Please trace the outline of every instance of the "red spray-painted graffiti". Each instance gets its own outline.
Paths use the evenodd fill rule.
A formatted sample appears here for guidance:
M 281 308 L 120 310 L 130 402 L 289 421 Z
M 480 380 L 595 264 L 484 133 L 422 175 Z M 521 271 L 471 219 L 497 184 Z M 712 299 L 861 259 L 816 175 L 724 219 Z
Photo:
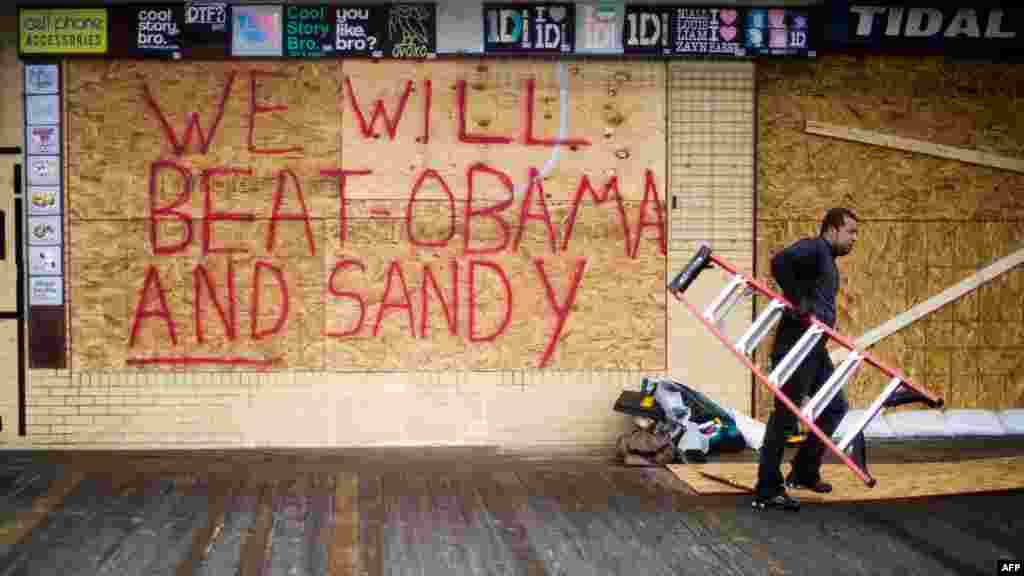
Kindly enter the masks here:
M 437 168 L 424 166 L 412 181 L 402 221 L 408 242 L 417 249 L 447 249 L 453 254 L 448 265 L 448 281 L 429 264 L 411 265 L 396 259 L 387 262 L 383 295 L 372 319 L 367 302 L 373 295 L 356 287 L 366 285 L 367 262 L 357 257 L 338 257 L 322 292 L 325 303 L 348 303 L 358 311 L 339 322 L 326 321 L 323 336 L 334 340 L 380 335 L 383 322 L 399 322 L 412 338 L 429 338 L 430 304 L 439 305 L 450 334 L 471 343 L 495 342 L 511 325 L 514 295 L 508 273 L 495 256 L 519 252 L 527 228 L 541 225 L 548 253 L 556 259 L 570 248 L 581 205 L 603 206 L 612 199 L 622 235 L 625 257 L 637 259 L 642 238 L 654 236 L 657 255 L 666 256 L 664 210 L 653 170 L 644 170 L 643 196 L 631 226 L 616 175 L 595 188 L 587 174 L 582 174 L 571 198 L 568 218 L 562 227 L 553 221 L 539 170 L 529 167 L 525 192 L 517 201 L 512 176 L 497 167 L 476 161 L 465 169 L 465 196 L 460 207 L 452 188 Z M 232 343 L 239 339 L 237 271 L 230 255 L 250 251 L 245 245 L 224 245 L 214 240 L 214 224 L 228 221 L 262 228 L 266 253 L 274 254 L 280 222 L 302 222 L 309 256 L 317 255 L 317 241 L 302 182 L 292 167 L 283 165 L 275 174 L 276 181 L 269 221 L 258 222 L 254 213 L 217 209 L 213 183 L 220 178 L 252 178 L 252 168 L 219 166 L 194 170 L 182 156 L 193 150 L 205 155 L 216 139 L 236 78 L 234 71 L 227 75 L 208 130 L 203 130 L 198 112 L 190 113 L 180 139 L 147 84 L 142 85 L 143 100 L 157 122 L 174 157 L 157 159 L 149 165 L 148 216 L 149 246 L 156 256 L 181 256 L 197 242 L 202 255 L 226 254 L 228 264 L 221 292 L 207 265 L 197 263 L 192 272 L 192 319 L 197 344 L 207 341 L 208 301 L 223 327 L 223 338 Z M 248 337 L 255 341 L 279 335 L 287 329 L 289 318 L 289 271 L 269 261 L 256 259 L 251 270 Z M 589 262 L 583 257 L 576 260 L 569 279 L 553 280 L 543 257 L 532 257 L 532 271 L 554 323 L 536 366 L 547 367 L 563 334 Z M 178 325 L 168 305 L 168 290 L 156 265 L 149 266 L 138 295 L 128 345 L 135 349 L 144 324 L 165 332 L 173 347 L 180 344 Z M 415 85 L 407 80 L 391 113 L 380 97 L 370 107 L 360 104 L 352 79 L 345 77 L 342 90 L 361 138 L 379 138 L 378 119 L 391 141 L 401 137 L 400 124 Z M 249 77 L 247 150 L 258 155 L 303 154 L 300 145 L 264 149 L 256 146 L 257 115 L 288 110 L 286 106 L 257 100 L 259 82 L 288 81 L 279 74 L 255 71 Z M 318 170 L 320 178 L 336 181 L 338 246 L 344 252 L 350 231 L 348 192 L 352 179 L 373 174 L 372 168 L 327 166 Z M 591 142 L 581 137 L 543 138 L 536 134 L 533 120 L 536 85 L 532 78 L 524 80 L 524 117 L 518 142 L 525 146 L 585 148 Z M 417 208 L 427 183 L 444 195 L 440 205 L 448 209 L 444 234 L 427 239 L 417 235 Z M 513 144 L 513 136 L 472 134 L 466 129 L 467 84 L 460 80 L 455 85 L 456 132 L 459 142 L 471 144 Z M 212 364 L 270 366 L 273 360 L 232 357 L 175 355 L 130 359 L 130 364 Z M 498 289 L 490 308 L 499 312 L 497 324 L 480 329 L 480 281 Z M 425 115 L 416 142 L 428 143 L 431 130 L 432 85 L 428 79 L 419 85 Z M 281 303 L 269 324 L 260 303 L 269 277 Z M 491 190 L 505 190 L 507 197 L 481 207 L 474 195 L 484 179 Z M 418 300 L 410 290 L 407 275 L 411 267 L 420 267 Z M 196 177 L 203 202 L 200 215 L 189 209 Z M 473 234 L 481 225 L 490 225 L 498 234 L 485 242 Z M 176 239 L 167 238 L 167 226 L 182 230 Z M 286 196 L 297 209 L 283 212 Z M 468 326 L 460 326 L 460 309 L 467 314 Z M 176 195 L 161 194 L 170 181 Z M 461 231 L 461 245 L 451 245 Z M 564 286 L 561 296 L 555 286 Z

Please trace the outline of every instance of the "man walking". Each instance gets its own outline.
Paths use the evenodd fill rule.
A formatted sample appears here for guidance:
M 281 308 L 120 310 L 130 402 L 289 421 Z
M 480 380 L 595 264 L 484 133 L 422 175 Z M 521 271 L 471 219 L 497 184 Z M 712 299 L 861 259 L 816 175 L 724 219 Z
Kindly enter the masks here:
M 796 308 L 795 312 L 787 311 L 780 322 L 771 355 L 773 370 L 808 328 L 807 318 L 810 314 L 831 328 L 836 324 L 836 296 L 841 281 L 835 260 L 850 253 L 857 237 L 857 217 L 847 208 L 832 208 L 825 214 L 818 236 L 799 240 L 778 253 L 771 261 L 772 274 L 785 296 Z M 820 493 L 831 492 L 832 486 L 821 479 L 820 470 L 825 447 L 817 437 L 810 433 L 792 461 L 792 468 L 784 483 L 780 468 L 784 454 L 786 438 L 798 430 L 798 418 L 777 399 L 767 425 L 759 460 L 758 477 L 753 505 L 756 509 L 775 508 L 798 511 L 800 503 L 786 493 L 785 487 L 807 489 Z M 804 397 L 813 396 L 832 374 L 834 367 L 822 337 L 781 389 L 798 406 Z M 849 406 L 841 390 L 822 412 L 816 423 L 824 434 L 831 436 L 847 412 Z M 863 438 L 861 434 L 855 441 L 855 449 L 863 449 Z

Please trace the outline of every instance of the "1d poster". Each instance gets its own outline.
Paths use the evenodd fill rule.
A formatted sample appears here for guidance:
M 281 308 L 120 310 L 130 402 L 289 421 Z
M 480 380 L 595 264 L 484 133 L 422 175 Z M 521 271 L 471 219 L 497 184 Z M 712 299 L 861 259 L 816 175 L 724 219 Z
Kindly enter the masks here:
M 666 7 L 628 4 L 625 9 L 622 46 L 625 53 L 630 54 L 666 55 L 672 53 L 673 39 L 671 24 L 671 8 Z
M 741 31 L 741 19 L 738 10 L 733 8 L 691 8 L 677 7 L 670 11 L 674 36 L 673 53 L 679 55 L 715 55 L 744 56 L 746 52 Z
M 579 53 L 608 54 L 619 54 L 623 52 L 622 41 L 623 33 L 624 7 L 621 2 L 597 1 L 599 2 L 581 2 L 576 4 L 576 18 L 575 51 Z
M 807 11 L 776 8 L 767 9 L 761 8 L 752 8 L 747 11 L 745 19 L 745 46 L 751 55 L 802 55 L 813 54 L 809 44 L 809 19 Z
M 484 53 L 546 54 L 572 53 L 575 48 L 575 5 L 571 3 L 507 4 L 485 3 L 483 15 L 484 35 Z

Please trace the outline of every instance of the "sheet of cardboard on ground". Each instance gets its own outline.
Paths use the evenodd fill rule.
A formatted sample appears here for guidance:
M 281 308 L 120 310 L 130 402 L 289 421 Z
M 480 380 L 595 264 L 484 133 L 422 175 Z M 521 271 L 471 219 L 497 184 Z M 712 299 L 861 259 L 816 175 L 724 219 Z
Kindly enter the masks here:
M 951 462 L 904 463 L 889 463 L 869 464 L 869 471 L 878 482 L 874 488 L 868 488 L 842 464 L 822 464 L 822 477 L 834 486 L 833 493 L 819 494 L 804 490 L 791 491 L 803 502 L 841 502 L 871 500 L 883 500 L 1008 490 L 1024 488 L 1024 457 L 1007 457 Z M 673 473 L 700 494 L 735 494 L 752 493 L 757 477 L 757 462 L 722 462 L 698 465 L 686 464 L 667 466 Z M 783 473 L 788 472 L 788 463 L 783 465 Z

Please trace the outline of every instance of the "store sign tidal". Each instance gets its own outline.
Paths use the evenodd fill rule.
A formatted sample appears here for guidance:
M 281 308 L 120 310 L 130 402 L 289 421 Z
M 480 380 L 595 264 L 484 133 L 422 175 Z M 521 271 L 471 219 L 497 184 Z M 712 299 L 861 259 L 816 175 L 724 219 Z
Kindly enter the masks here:
M 996 52 L 1020 55 L 1024 42 L 1020 32 L 1024 21 L 1024 5 L 1004 3 L 998 5 L 956 6 L 937 4 L 930 6 L 907 6 L 895 3 L 859 3 L 837 2 L 830 5 L 830 25 L 826 27 L 826 39 L 833 44 L 844 45 L 872 46 L 897 49 L 903 48 L 936 52 Z

